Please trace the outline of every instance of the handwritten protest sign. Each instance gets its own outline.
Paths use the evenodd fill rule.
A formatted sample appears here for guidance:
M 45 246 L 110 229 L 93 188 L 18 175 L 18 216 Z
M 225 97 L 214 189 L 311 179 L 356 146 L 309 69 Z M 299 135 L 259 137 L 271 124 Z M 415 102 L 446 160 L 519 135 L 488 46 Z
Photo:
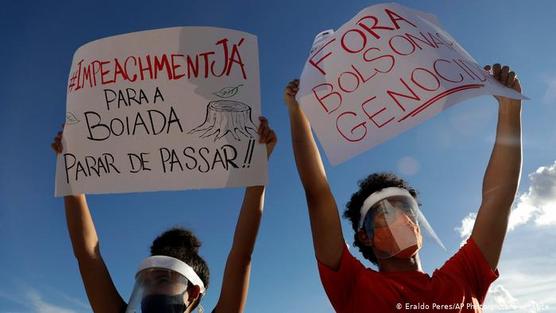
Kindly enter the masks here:
M 471 97 L 488 94 L 524 99 L 519 93 L 505 87 L 489 76 L 465 50 L 446 32 L 442 30 L 434 16 L 417 11 L 395 4 L 381 4 L 366 8 L 336 31 L 328 30 L 317 35 L 300 79 L 300 90 L 297 97 L 332 164 L 338 164 L 419 124 L 436 115 L 448 107 Z
M 264 145 L 258 143 L 256 131 L 261 110 L 257 38 L 253 35 L 235 30 L 205 27 L 181 27 L 139 32 L 111 37 L 91 42 L 81 47 L 75 52 L 68 81 L 66 121 L 63 138 L 64 150 L 57 159 L 55 196 L 83 193 L 109 193 L 244 186 L 265 184 L 267 179 L 266 151 Z

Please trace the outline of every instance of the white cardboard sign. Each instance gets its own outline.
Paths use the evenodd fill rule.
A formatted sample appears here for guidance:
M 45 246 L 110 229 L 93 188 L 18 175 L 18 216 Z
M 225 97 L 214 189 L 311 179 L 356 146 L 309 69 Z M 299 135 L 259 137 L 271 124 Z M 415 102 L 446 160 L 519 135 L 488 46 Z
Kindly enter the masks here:
M 527 99 L 515 91 L 505 87 L 489 76 L 465 50 L 447 32 L 442 29 L 434 16 L 394 4 L 379 4 L 364 9 L 336 31 L 328 30 L 317 35 L 300 79 L 300 90 L 297 97 L 332 164 L 338 164 L 379 144 L 431 118 L 450 106 L 469 98 L 487 94 L 504 96 L 517 99 Z
M 97 40 L 84 45 L 75 52 L 68 81 L 66 115 L 63 139 L 64 151 L 57 158 L 55 196 L 83 193 L 114 193 L 203 188 L 233 187 L 265 184 L 267 180 L 266 146 L 257 142 L 258 117 L 261 113 L 257 38 L 252 34 L 228 29 L 205 27 L 178 27 L 132 33 Z

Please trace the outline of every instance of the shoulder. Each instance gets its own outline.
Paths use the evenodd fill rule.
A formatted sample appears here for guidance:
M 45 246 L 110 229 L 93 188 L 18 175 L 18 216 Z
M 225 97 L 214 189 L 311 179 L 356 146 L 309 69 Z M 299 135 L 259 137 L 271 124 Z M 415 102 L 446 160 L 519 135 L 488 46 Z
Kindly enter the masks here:
M 433 278 L 439 279 L 448 278 L 454 281 L 464 284 L 466 288 L 471 288 L 476 294 L 484 296 L 490 284 L 499 277 L 498 270 L 492 270 L 485 257 L 473 239 L 469 238 L 451 258 L 445 262 L 443 266 L 433 272 Z

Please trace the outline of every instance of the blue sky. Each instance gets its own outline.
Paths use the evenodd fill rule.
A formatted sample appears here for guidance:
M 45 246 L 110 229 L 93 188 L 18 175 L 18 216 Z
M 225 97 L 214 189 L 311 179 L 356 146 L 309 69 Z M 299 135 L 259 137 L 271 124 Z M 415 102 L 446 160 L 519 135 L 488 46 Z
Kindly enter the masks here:
M 3 147 L 0 168 L 0 312 L 90 312 L 66 229 L 62 199 L 54 198 L 55 157 L 48 146 L 64 119 L 66 82 L 73 53 L 80 45 L 95 39 L 122 33 L 175 26 L 214 26 L 232 28 L 256 34 L 259 39 L 263 111 L 278 134 L 279 142 L 270 164 L 270 176 L 264 216 L 253 259 L 253 273 L 246 312 L 332 312 L 320 283 L 314 256 L 304 195 L 294 165 L 289 135 L 289 125 L 282 95 L 284 84 L 300 74 L 315 33 L 324 29 L 337 28 L 363 8 L 374 3 L 366 1 L 265 1 L 173 1 L 154 4 L 149 1 L 43 2 L 3 1 L 0 19 L 2 73 L 0 81 L 0 141 Z M 514 305 L 510 309 L 520 313 L 523 306 L 547 312 L 556 310 L 556 177 L 556 132 L 553 121 L 556 111 L 556 43 L 553 39 L 555 1 L 532 1 L 485 1 L 399 1 L 405 5 L 435 14 L 448 32 L 480 63 L 500 62 L 509 64 L 517 70 L 525 92 L 532 100 L 525 103 L 523 115 L 524 160 L 522 182 L 500 264 L 501 277 L 493 286 L 487 303 Z M 430 273 L 454 253 L 466 235 L 479 205 L 483 175 L 493 143 L 497 109 L 494 98 L 484 96 L 458 105 L 422 125 L 339 166 L 331 167 L 326 163 L 330 183 L 341 210 L 355 189 L 356 182 L 367 173 L 385 170 L 393 171 L 407 178 L 420 192 L 425 214 L 448 248 L 447 253 L 430 245 L 421 250 L 424 269 Z M 211 267 L 211 285 L 204 306 L 212 309 L 218 296 L 222 273 L 243 192 L 240 188 L 213 190 L 90 196 L 89 202 L 101 242 L 102 253 L 120 293 L 128 299 L 137 265 L 148 253 L 148 247 L 155 236 L 170 226 L 181 225 L 192 228 L 204 243 L 201 252 Z M 345 239 L 351 244 L 353 234 L 348 224 L 343 222 Z

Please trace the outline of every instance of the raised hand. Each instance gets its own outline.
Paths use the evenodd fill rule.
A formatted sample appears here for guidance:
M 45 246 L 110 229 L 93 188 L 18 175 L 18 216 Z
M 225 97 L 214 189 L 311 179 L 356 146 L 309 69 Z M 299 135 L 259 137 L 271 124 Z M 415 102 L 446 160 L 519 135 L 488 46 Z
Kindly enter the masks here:
M 271 157 L 270 156 L 277 142 L 277 137 L 273 129 L 270 128 L 267 118 L 263 116 L 259 116 L 260 123 L 259 127 L 257 131 L 257 132 L 259 136 L 259 143 L 263 143 L 266 144 L 267 153 L 267 157 Z
M 493 65 L 486 65 L 484 68 L 485 70 L 490 72 L 492 76 L 502 84 L 507 87 L 515 90 L 521 94 L 521 86 L 517 74 L 506 65 L 502 66 L 501 64 L 497 63 Z M 508 97 L 494 96 L 501 104 L 512 103 L 520 103 L 522 100 L 507 98 Z
M 295 79 L 291 81 L 290 81 L 286 87 L 284 91 L 284 100 L 288 108 L 288 109 L 297 108 L 299 104 L 295 98 L 296 95 L 299 89 L 299 79 Z

